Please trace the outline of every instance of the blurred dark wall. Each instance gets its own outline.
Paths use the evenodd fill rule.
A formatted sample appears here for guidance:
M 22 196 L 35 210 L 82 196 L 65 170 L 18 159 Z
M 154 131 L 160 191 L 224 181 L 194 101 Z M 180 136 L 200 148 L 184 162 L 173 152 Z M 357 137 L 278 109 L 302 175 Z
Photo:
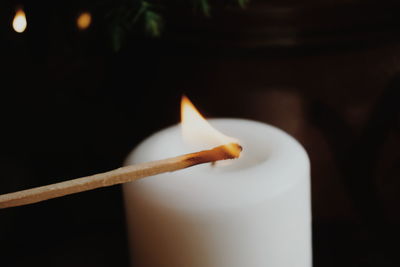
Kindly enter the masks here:
M 245 10 L 234 8 L 215 9 L 214 17 L 208 19 L 178 10 L 166 14 L 166 30 L 160 39 L 145 38 L 140 34 L 133 34 L 118 53 L 112 51 L 102 8 L 95 8 L 93 25 L 83 33 L 74 27 L 77 12 L 94 7 L 92 2 L 60 1 L 56 2 L 23 3 L 28 16 L 28 30 L 22 34 L 14 33 L 10 26 L 16 2 L 0 3 L 1 61 L 1 107 L 2 129 L 0 194 L 74 178 L 119 167 L 130 150 L 148 135 L 179 120 L 179 101 L 182 93 L 186 93 L 207 117 L 241 117 L 267 122 L 282 128 L 297 138 L 306 148 L 311 158 L 314 230 L 314 266 L 399 266 L 399 261 L 395 256 L 398 246 L 400 216 L 397 210 L 400 202 L 399 159 L 400 39 L 398 17 L 393 15 L 398 7 L 394 1 L 327 1 L 321 2 L 255 1 Z M 114 186 L 32 205 L 0 211 L 0 248 L 3 266 L 39 265 L 46 266 L 129 266 L 120 186 Z

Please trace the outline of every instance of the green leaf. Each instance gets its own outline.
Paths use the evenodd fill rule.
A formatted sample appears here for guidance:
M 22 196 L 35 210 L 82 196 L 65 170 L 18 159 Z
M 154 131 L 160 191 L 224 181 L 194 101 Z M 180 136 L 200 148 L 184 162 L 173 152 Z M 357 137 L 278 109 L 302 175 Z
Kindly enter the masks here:
M 136 13 L 136 14 L 133 19 L 131 23 L 131 25 L 135 24 L 139 19 L 145 12 L 150 6 L 149 2 L 143 1 L 139 9 Z
M 162 25 L 162 20 L 161 16 L 154 12 L 149 10 L 148 9 L 145 13 L 145 27 L 146 31 L 150 36 L 154 37 L 158 37 L 161 35 Z
M 106 8 L 110 10 L 105 16 L 110 25 L 110 29 L 111 43 L 114 51 L 119 51 L 127 36 L 134 28 L 136 24 L 144 25 L 145 31 L 150 37 L 158 37 L 161 35 L 163 28 L 163 20 L 160 14 L 167 5 L 163 1 L 147 0 L 98 0 L 101 1 L 105 1 L 105 5 L 112 8 Z M 207 17 L 211 17 L 211 6 L 210 4 L 211 0 L 190 0 L 191 4 L 193 8 Z M 231 4 L 234 2 L 242 8 L 246 8 L 250 1 L 251 0 L 230 0 L 228 1 L 222 1 L 227 5 Z

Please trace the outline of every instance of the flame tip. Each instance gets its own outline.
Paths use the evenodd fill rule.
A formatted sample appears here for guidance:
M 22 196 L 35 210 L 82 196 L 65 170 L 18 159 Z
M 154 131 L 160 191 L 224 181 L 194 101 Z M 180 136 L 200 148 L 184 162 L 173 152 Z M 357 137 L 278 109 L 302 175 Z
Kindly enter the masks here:
M 184 105 L 189 104 L 193 105 L 191 101 L 187 96 L 186 94 L 182 94 L 181 99 L 181 104 Z
M 12 24 L 13 29 L 17 32 L 20 33 L 24 32 L 27 27 L 27 24 L 26 15 L 22 7 L 18 7 L 17 6 L 16 11 Z

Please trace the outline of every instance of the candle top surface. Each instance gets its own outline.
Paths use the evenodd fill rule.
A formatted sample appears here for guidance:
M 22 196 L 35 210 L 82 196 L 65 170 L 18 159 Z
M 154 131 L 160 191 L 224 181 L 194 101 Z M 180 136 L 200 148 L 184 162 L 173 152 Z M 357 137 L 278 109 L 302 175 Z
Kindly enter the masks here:
M 295 184 L 306 178 L 309 173 L 309 162 L 307 154 L 301 145 L 292 137 L 278 128 L 263 123 L 241 119 L 210 119 L 210 124 L 218 130 L 235 137 L 243 148 L 240 159 L 221 161 L 214 165 L 205 164 L 174 172 L 147 178 L 125 185 L 133 186 L 139 197 L 142 192 L 143 196 L 152 192 L 166 198 L 175 205 L 190 206 L 197 201 L 200 207 L 207 206 L 202 202 L 209 202 L 209 206 L 232 205 L 242 205 L 248 202 L 255 202 L 279 194 Z M 211 148 L 209 144 L 204 144 L 200 146 L 191 147 L 184 143 L 181 133 L 180 125 L 175 125 L 154 134 L 142 142 L 127 158 L 126 164 L 139 163 L 167 158 Z

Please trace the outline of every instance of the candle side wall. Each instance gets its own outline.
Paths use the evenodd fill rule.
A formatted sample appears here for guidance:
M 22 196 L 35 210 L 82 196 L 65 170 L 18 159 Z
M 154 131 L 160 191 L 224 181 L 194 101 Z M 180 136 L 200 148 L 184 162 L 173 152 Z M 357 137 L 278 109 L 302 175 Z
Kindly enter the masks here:
M 132 266 L 201 267 L 263 267 L 267 266 L 288 267 L 312 267 L 311 242 L 311 217 L 308 194 L 310 189 L 307 183 L 299 183 L 277 197 L 250 207 L 239 209 L 226 210 L 218 213 L 201 212 L 194 214 L 182 213 L 182 211 L 169 209 L 159 203 L 152 203 L 136 194 L 130 194 L 128 185 L 124 187 L 127 206 L 127 217 L 129 228 L 129 239 L 131 243 Z
M 230 170 L 222 168 L 216 171 L 206 166 L 145 179 L 123 185 L 132 260 L 132 266 L 143 267 L 153 266 L 178 267 L 261 267 L 269 266 L 280 267 L 311 267 L 311 218 L 310 195 L 310 173 L 308 157 L 300 145 L 289 136 L 273 127 L 264 124 L 248 122 L 243 120 L 215 120 L 216 124 L 241 128 L 250 131 L 249 136 L 242 136 L 253 141 L 252 134 L 257 138 L 266 138 L 261 142 L 270 143 L 271 150 L 258 152 L 265 153 L 265 160 L 248 166 L 244 162 L 243 169 Z M 171 128 L 163 131 L 148 139 L 131 156 L 126 162 L 148 160 L 166 156 L 156 151 L 166 139 L 176 143 L 176 133 Z M 143 155 L 143 151 L 148 151 L 150 155 Z M 175 149 L 180 152 L 182 148 Z

